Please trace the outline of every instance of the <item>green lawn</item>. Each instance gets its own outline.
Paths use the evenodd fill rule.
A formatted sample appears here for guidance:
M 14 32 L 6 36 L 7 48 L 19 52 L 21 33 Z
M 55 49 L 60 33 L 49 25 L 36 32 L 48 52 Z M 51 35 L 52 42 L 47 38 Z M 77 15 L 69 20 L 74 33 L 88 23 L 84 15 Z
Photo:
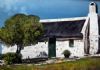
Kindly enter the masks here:
M 62 62 L 64 63 L 55 64 L 41 65 L 37 66 L 32 64 L 33 65 L 24 65 L 26 64 L 20 65 L 14 65 L 4 66 L 0 66 L 0 70 L 100 70 L 100 58 L 83 58 L 85 59 L 81 59 L 76 61 Z

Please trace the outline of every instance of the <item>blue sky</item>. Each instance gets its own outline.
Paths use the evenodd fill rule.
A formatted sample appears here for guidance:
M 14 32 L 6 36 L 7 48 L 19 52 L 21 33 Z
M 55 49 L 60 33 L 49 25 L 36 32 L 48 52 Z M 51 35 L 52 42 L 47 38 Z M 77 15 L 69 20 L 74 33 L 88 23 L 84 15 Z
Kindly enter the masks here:
M 28 14 L 38 15 L 41 19 L 59 18 L 63 18 L 76 17 L 87 16 L 88 12 L 88 6 L 91 1 L 93 1 L 97 3 L 99 10 L 98 14 L 99 13 L 100 15 L 100 0 L 0 0 L 0 27 L 4 25 L 4 21 L 11 16 L 17 13 L 21 13 Z

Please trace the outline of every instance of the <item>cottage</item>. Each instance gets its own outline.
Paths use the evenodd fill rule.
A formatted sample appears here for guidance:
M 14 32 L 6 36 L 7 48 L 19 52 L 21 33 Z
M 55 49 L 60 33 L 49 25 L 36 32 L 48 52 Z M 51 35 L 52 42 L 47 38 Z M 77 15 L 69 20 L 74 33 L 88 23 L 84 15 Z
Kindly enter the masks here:
M 100 47 L 99 49 L 100 41 L 100 37 L 99 39 L 100 31 L 100 17 L 97 13 L 97 8 L 95 3 L 93 1 L 91 4 L 90 2 L 89 8 L 89 12 L 87 16 L 85 17 L 66 18 L 56 19 L 47 19 L 41 20 L 39 21 L 43 24 L 44 28 L 45 31 L 43 36 L 40 41 L 37 45 L 29 46 L 24 48 L 21 53 L 23 54 L 23 58 L 32 57 L 30 58 L 36 57 L 38 56 L 40 52 L 45 52 L 50 57 L 63 57 L 63 56 L 62 52 L 67 49 L 71 52 L 71 56 L 77 56 L 81 57 L 88 54 L 96 54 L 100 52 Z M 2 53 L 3 53 L 7 52 L 7 48 L 6 46 L 6 50 L 5 52 L 5 47 L 2 51 Z M 16 49 L 16 47 L 14 48 L 13 46 L 13 49 Z M 10 50 L 11 52 L 11 47 Z
M 99 16 L 96 11 L 97 11 L 96 6 L 96 5 L 93 1 L 91 4 L 90 2 L 89 9 L 89 13 L 87 17 L 71 18 L 55 19 L 48 19 L 39 21 L 44 25 L 45 30 L 45 34 L 44 35 L 46 39 L 47 37 L 48 41 L 48 51 L 49 51 L 48 55 L 52 57 L 56 57 L 57 54 L 55 53 L 58 52 L 56 48 L 61 48 L 62 46 L 62 48 L 66 47 L 66 49 L 71 48 L 71 50 L 75 48 L 74 47 L 78 49 L 72 51 L 74 55 L 75 51 L 76 51 L 76 53 L 82 53 L 82 52 L 83 51 L 78 52 L 78 51 L 82 49 L 77 48 L 79 47 L 84 49 L 84 52 L 83 53 L 86 54 L 96 54 L 99 50 L 98 51 L 99 47 L 99 22 L 100 24 L 99 20 L 100 20 Z M 61 51 L 65 50 L 63 49 L 64 50 L 59 50 Z

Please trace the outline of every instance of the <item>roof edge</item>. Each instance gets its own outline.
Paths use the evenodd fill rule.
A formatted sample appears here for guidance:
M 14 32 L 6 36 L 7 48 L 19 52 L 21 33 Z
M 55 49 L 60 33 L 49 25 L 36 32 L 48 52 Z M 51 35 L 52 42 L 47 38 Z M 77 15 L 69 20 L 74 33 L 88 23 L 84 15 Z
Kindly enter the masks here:
M 51 19 L 41 19 L 40 21 L 41 23 L 52 22 L 56 22 L 67 21 L 71 21 L 82 20 L 86 20 L 86 17 L 75 17 L 73 18 L 63 18 Z

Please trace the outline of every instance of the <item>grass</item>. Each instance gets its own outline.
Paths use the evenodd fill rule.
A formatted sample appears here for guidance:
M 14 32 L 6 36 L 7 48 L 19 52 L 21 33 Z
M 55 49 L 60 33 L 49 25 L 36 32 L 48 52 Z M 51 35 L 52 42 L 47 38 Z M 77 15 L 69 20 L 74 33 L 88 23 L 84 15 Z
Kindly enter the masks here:
M 70 61 L 57 64 L 53 64 L 41 65 L 37 66 L 33 64 L 29 65 L 24 65 L 26 64 L 20 65 L 14 65 L 4 66 L 0 66 L 0 70 L 100 70 L 100 58 L 85 58 L 75 61 Z
M 0 70 L 32 70 L 34 67 L 34 65 L 28 65 L 25 64 L 21 65 L 12 65 L 0 66 Z

